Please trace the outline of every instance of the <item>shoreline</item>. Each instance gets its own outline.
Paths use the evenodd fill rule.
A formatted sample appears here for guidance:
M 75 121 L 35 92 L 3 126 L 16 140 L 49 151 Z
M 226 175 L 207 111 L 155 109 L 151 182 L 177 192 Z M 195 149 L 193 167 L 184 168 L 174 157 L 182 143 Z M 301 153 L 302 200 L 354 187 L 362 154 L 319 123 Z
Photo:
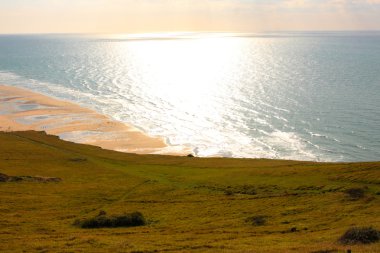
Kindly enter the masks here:
M 95 111 L 81 106 L 72 102 L 55 98 L 22 88 L 0 84 L 0 131 L 23 131 L 28 130 L 43 131 L 48 134 L 55 135 L 64 140 L 97 146 L 107 149 L 129 153 L 146 154 L 185 155 L 191 153 L 190 148 L 179 146 L 171 146 L 166 142 L 164 138 L 149 136 L 136 127 L 117 121 Z

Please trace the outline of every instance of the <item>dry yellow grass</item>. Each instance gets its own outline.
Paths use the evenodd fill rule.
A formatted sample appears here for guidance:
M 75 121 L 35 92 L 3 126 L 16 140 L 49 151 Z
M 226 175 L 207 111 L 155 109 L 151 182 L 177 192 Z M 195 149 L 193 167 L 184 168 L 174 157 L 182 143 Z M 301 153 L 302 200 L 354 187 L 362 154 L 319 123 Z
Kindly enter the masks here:
M 40 132 L 15 132 L 11 133 L 0 133 L 0 173 L 16 176 L 60 177 L 63 181 L 45 183 L 32 181 L 0 182 L 0 252 L 7 252 L 308 252 L 315 252 L 323 250 L 335 250 L 342 253 L 350 248 L 354 252 L 380 252 L 380 243 L 349 246 L 338 244 L 337 239 L 351 226 L 372 226 L 380 230 L 380 163 L 323 163 L 254 159 L 197 158 L 124 154 L 94 147 L 66 142 Z M 121 228 L 83 229 L 73 225 L 75 220 L 96 216 L 101 209 L 110 214 L 138 211 L 143 213 L 150 224 L 141 227 Z M 365 189 L 365 196 L 354 201 L 344 191 L 356 187 Z M 265 216 L 266 222 L 262 227 L 253 225 L 246 219 L 254 216 Z M 296 227 L 296 232 L 289 231 Z

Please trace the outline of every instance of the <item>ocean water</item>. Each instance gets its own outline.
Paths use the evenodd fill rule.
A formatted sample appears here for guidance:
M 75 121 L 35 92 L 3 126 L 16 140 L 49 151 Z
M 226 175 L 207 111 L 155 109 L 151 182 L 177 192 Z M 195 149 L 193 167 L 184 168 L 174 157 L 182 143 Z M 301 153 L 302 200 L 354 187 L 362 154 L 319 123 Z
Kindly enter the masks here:
M 136 35 L 0 35 L 0 83 L 25 88 L 55 97 L 72 101 L 138 127 L 150 135 L 166 137 L 169 144 L 190 146 L 198 156 L 248 157 L 324 161 L 365 161 L 380 160 L 380 32 L 324 32 L 314 33 L 293 33 L 233 34 L 197 34 L 193 33 Z

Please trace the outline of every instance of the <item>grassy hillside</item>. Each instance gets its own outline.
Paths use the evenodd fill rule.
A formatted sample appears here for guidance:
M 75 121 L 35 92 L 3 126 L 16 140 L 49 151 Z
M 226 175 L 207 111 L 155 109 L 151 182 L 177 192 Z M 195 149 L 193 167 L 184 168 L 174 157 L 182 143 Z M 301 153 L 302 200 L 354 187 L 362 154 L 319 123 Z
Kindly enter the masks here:
M 12 176 L 60 177 L 62 182 L 47 182 L 32 180 L 0 182 L 0 252 L 191 252 L 317 252 L 323 250 L 342 252 L 350 248 L 354 252 L 380 252 L 380 243 L 348 246 L 339 244 L 337 240 L 351 226 L 372 226 L 380 230 L 380 163 L 344 163 L 336 164 L 254 159 L 202 159 L 198 158 L 124 154 L 94 147 L 66 142 L 39 132 L 17 132 L 13 133 L 0 133 L 0 172 Z M 149 223 L 140 227 L 85 229 L 73 225 L 75 220 L 95 217 L 101 210 L 113 215 L 140 211 Z M 346 191 L 352 188 L 363 188 L 364 196 L 350 196 Z

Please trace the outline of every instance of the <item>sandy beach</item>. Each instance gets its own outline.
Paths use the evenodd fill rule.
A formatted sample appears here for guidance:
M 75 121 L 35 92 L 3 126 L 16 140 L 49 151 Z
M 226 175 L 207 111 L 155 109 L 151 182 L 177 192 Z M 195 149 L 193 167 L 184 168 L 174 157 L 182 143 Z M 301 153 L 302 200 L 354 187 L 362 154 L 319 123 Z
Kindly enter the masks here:
M 112 119 L 106 116 L 73 103 L 53 98 L 24 89 L 4 85 L 0 85 L 0 131 L 19 131 L 28 130 L 45 131 L 46 133 L 58 136 L 62 139 L 74 142 L 93 145 L 108 149 L 131 153 L 146 154 L 160 154 L 183 155 L 187 154 L 191 152 L 188 148 L 175 146 L 168 146 L 163 138 L 148 136 L 140 130 L 134 127 Z

